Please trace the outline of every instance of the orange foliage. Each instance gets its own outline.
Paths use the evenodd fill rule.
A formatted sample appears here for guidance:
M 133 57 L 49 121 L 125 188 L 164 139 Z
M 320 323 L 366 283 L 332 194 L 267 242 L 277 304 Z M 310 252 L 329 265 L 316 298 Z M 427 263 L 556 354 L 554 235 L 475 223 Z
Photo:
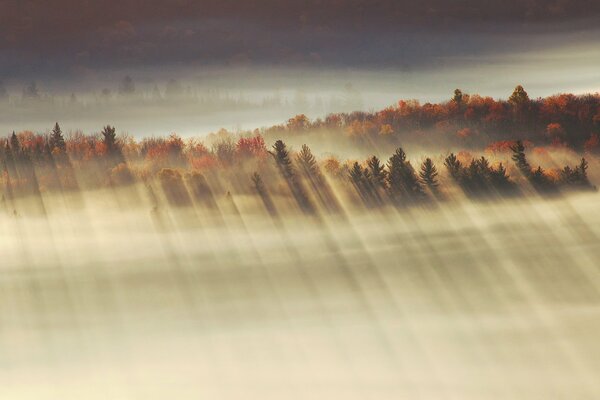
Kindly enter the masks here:
M 218 161 L 213 155 L 209 154 L 205 154 L 198 157 L 193 157 L 190 159 L 190 163 L 193 169 L 198 170 L 206 170 L 214 168 L 218 165 Z
M 265 155 L 267 151 L 264 139 L 261 135 L 256 135 L 258 136 L 245 138 L 243 137 L 239 139 L 236 145 L 236 151 L 239 156 L 247 158 L 256 157 L 261 157 Z
M 494 142 L 489 145 L 485 148 L 485 152 L 488 154 L 493 154 L 491 155 L 499 154 L 512 153 L 511 146 L 515 145 L 513 141 L 504 140 L 506 141 L 500 141 Z

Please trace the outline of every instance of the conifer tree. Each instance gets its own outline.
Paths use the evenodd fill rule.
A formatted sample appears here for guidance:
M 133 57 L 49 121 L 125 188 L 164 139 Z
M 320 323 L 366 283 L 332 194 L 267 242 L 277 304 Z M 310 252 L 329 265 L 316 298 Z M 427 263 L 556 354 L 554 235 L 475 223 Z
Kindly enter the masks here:
M 295 171 L 288 151 L 285 144 L 282 140 L 277 140 L 273 146 L 273 152 L 270 152 L 273 156 L 280 171 L 283 177 L 287 183 L 295 199 L 304 212 L 309 213 L 313 213 L 315 210 L 307 194 L 301 181 Z
M 438 174 L 437 169 L 430 158 L 428 158 L 421 164 L 421 171 L 418 173 L 422 181 L 430 190 L 435 191 L 439 185 L 437 178 Z
M 521 140 L 517 140 L 510 148 L 513 152 L 512 159 L 516 164 L 518 168 L 525 177 L 529 177 L 531 174 L 531 167 L 526 158 L 525 152 L 525 148 L 523 143 Z
M 16 156 L 20 154 L 21 153 L 21 149 L 19 140 L 14 130 L 10 138 L 10 147 L 12 154 Z
M 54 150 L 56 148 L 62 151 L 66 151 L 66 144 L 60 127 L 58 123 L 59 122 L 57 122 L 51 133 L 49 140 L 49 145 L 51 150 Z
M 103 142 L 109 155 L 114 155 L 118 150 L 117 142 L 116 137 L 116 131 L 115 127 L 111 127 L 110 125 L 106 125 L 101 132 L 103 137 Z
M 376 188 L 381 188 L 385 189 L 386 185 L 386 173 L 384 165 L 380 161 L 376 156 L 372 156 L 372 157 L 368 159 L 367 163 L 368 169 L 370 173 L 371 179 L 373 183 Z
M 459 180 L 462 166 L 460 161 L 459 161 L 454 153 L 450 153 L 446 158 L 444 163 L 448 171 L 453 179 L 458 180 Z
M 301 151 L 297 154 L 296 159 L 302 170 L 306 175 L 315 178 L 319 173 L 317 161 L 310 149 L 306 144 L 302 144 Z
M 406 160 L 406 154 L 402 148 L 398 148 L 394 154 L 390 158 L 388 162 L 388 172 L 387 179 L 389 192 L 392 199 L 397 202 L 403 197 L 407 200 L 410 201 L 414 200 L 422 195 L 423 191 L 417 175 L 409 161 Z

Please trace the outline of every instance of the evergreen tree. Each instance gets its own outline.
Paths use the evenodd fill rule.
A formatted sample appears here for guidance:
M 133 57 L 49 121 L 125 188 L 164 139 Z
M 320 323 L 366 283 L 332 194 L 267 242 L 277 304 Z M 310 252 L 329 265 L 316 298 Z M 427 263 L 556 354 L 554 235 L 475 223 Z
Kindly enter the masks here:
M 458 180 L 459 180 L 462 168 L 461 162 L 459 161 L 454 153 L 450 153 L 446 158 L 444 163 L 449 173 L 453 179 Z
M 297 176 L 290 158 L 290 156 L 285 144 L 282 140 L 277 140 L 273 146 L 273 152 L 270 152 L 273 156 L 280 171 L 283 177 L 287 183 L 292 193 L 298 204 L 305 213 L 314 213 L 315 209 L 310 200 L 299 177 Z
M 118 152 L 118 148 L 116 136 L 116 131 L 115 127 L 111 127 L 109 124 L 102 129 L 103 143 L 106 148 L 107 154 L 112 155 Z
M 376 156 L 373 156 L 367 160 L 367 164 L 371 179 L 375 187 L 375 188 L 379 188 L 386 189 L 386 173 L 384 165 L 382 165 L 380 161 Z
M 10 147 L 11 151 L 14 156 L 18 156 L 21 152 L 21 149 L 19 140 L 14 130 L 10 138 Z
M 581 181 L 584 184 L 589 185 L 589 182 L 587 172 L 589 166 L 587 160 L 584 158 L 582 158 L 580 163 L 578 167 L 577 166 Z
M 490 171 L 490 182 L 493 187 L 499 191 L 505 191 L 510 189 L 514 189 L 514 184 L 510 179 L 505 168 L 501 162 L 497 168 L 492 168 Z
M 306 144 L 302 144 L 301 151 L 297 154 L 296 159 L 301 169 L 307 176 L 315 178 L 319 174 L 319 170 L 317 161 L 310 149 Z
M 358 162 L 355 162 L 350 170 L 349 175 L 350 179 L 355 186 L 360 190 L 362 190 L 364 176 L 363 175 L 363 170 L 359 164 Z
M 421 164 L 421 171 L 418 173 L 422 181 L 431 191 L 435 191 L 439 185 L 437 178 L 438 174 L 437 169 L 430 158 L 428 158 Z
M 406 160 L 406 155 L 402 148 L 398 148 L 394 154 L 390 158 L 388 162 L 388 173 L 387 177 L 389 193 L 392 199 L 397 202 L 402 198 L 404 198 L 409 201 L 414 200 L 422 195 L 423 191 L 417 175 L 409 161 Z
M 58 123 L 59 122 L 57 122 L 51 133 L 49 140 L 49 145 L 51 149 L 52 150 L 56 148 L 62 151 L 66 151 L 66 144 L 60 127 Z
M 276 162 L 280 169 L 283 175 L 286 180 L 293 178 L 295 176 L 291 160 L 287 149 L 285 143 L 281 140 L 277 140 L 273 146 L 274 153 L 270 153 L 274 156 Z
M 459 89 L 455 89 L 453 99 L 452 99 L 457 105 L 461 105 L 463 101 L 463 92 Z
M 513 152 L 512 159 L 516 164 L 518 168 L 525 177 L 529 177 L 531 174 L 531 167 L 526 158 L 525 152 L 525 148 L 523 143 L 521 140 L 517 140 L 510 148 Z

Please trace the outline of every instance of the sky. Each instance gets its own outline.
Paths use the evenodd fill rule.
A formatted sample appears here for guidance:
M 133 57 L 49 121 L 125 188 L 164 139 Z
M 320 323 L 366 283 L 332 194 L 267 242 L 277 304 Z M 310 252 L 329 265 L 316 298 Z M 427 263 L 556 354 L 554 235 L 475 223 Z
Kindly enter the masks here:
M 578 93 L 600 91 L 600 50 L 596 40 L 600 35 L 600 3 L 596 0 L 316 0 L 294 1 L 270 0 L 52 0 L 0 0 L 0 93 L 3 87 L 16 99 L 24 87 L 34 81 L 42 93 L 67 96 L 73 93 L 82 96 L 99 93 L 104 87 L 116 91 L 124 76 L 132 76 L 139 90 L 151 90 L 155 86 L 164 91 L 168 81 L 174 79 L 196 91 L 219 90 L 239 96 L 257 97 L 262 93 L 278 92 L 328 98 L 334 95 L 344 96 L 349 86 L 361 95 L 360 105 L 367 110 L 379 108 L 403 98 L 415 98 L 425 101 L 443 101 L 455 87 L 496 97 L 507 97 L 514 86 L 524 84 L 533 97 L 566 91 Z M 210 126 L 267 123 L 284 117 L 284 113 L 258 120 L 216 118 Z M 20 129 L 29 123 L 25 117 L 13 123 Z

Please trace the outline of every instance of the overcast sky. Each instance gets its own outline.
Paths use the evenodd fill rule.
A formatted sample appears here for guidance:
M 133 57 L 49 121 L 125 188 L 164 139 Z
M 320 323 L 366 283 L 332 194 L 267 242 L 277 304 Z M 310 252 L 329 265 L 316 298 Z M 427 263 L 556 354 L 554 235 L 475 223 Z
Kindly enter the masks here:
M 0 71 L 5 79 L 70 76 L 111 69 L 191 65 L 231 66 L 252 65 L 381 68 L 434 68 L 453 59 L 504 53 L 532 48 L 536 50 L 580 44 L 592 40 L 595 25 L 600 21 L 600 2 L 596 0 L 432 0 L 308 0 L 304 1 L 260 0 L 0 0 Z

